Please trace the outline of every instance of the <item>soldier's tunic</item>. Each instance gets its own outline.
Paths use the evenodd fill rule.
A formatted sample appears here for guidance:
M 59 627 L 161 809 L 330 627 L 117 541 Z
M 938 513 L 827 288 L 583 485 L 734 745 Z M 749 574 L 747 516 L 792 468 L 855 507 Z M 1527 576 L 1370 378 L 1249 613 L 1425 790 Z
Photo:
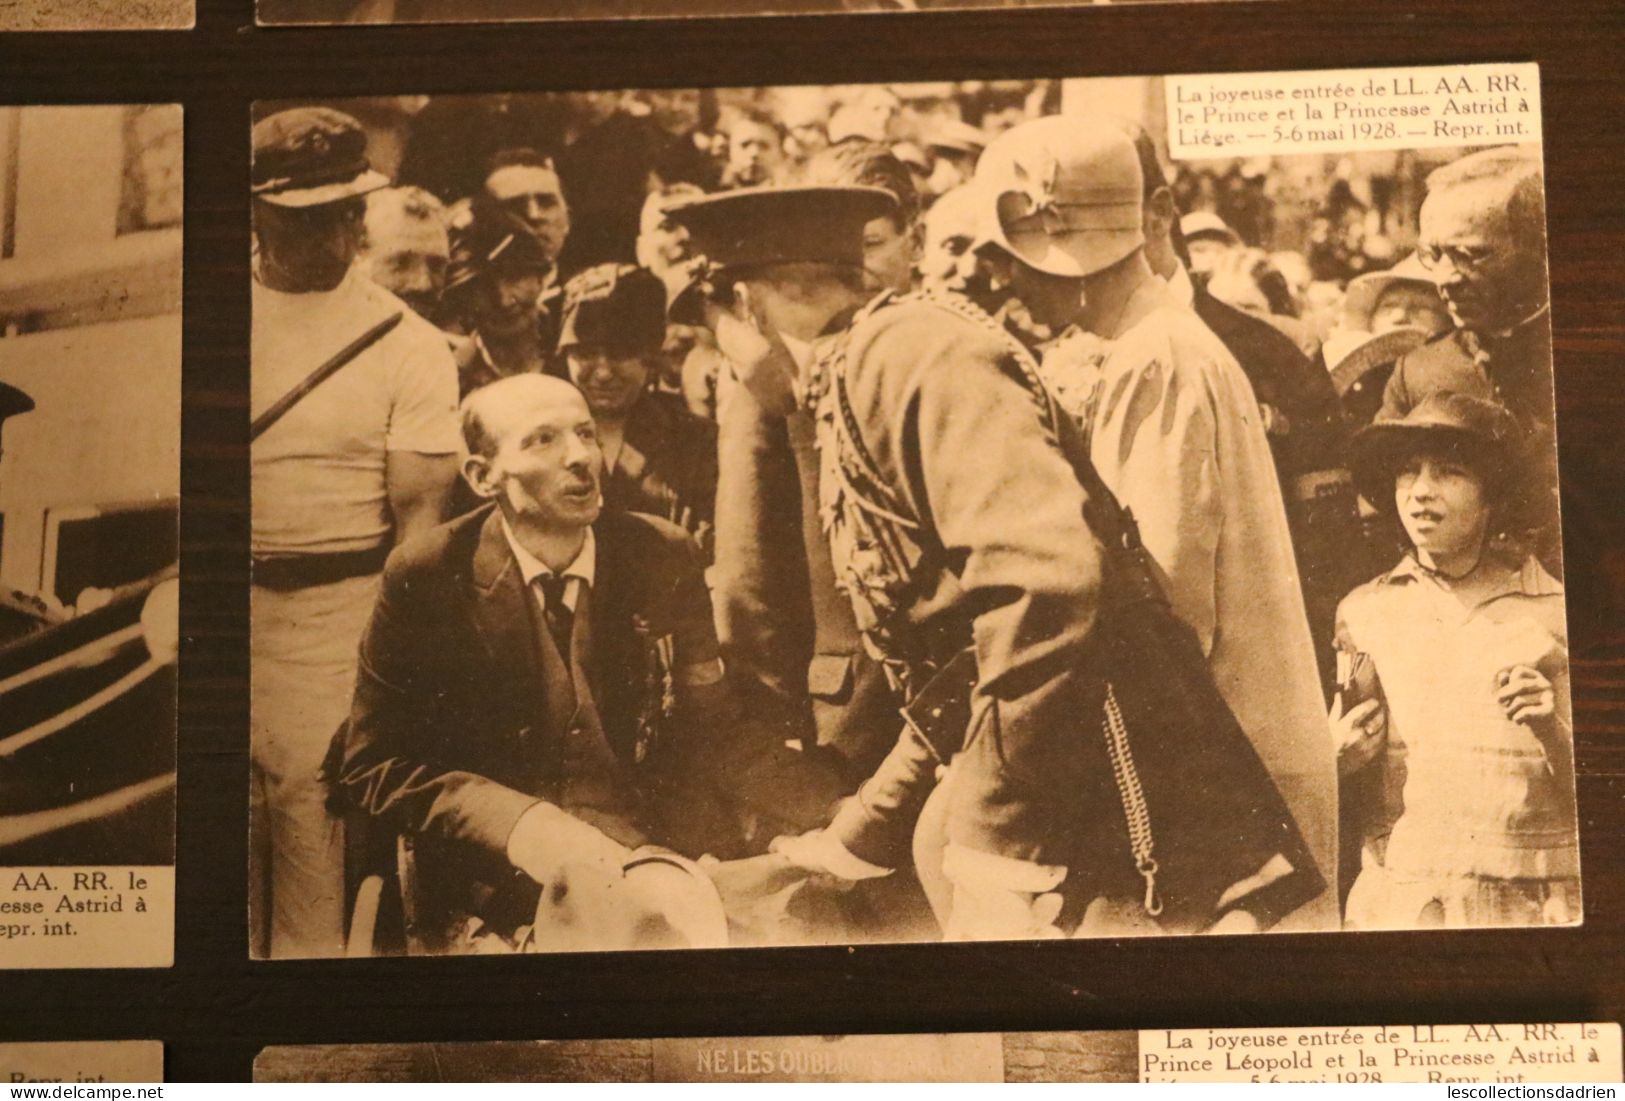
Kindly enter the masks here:
M 1038 403 L 998 333 L 928 302 L 908 299 L 859 315 L 820 408 L 823 510 L 838 577 L 849 593 L 868 644 L 910 696 L 918 696 L 934 673 L 967 647 L 973 647 L 978 676 L 947 811 L 948 846 L 1005 859 L 1004 868 L 1036 868 L 1045 878 L 1075 862 L 1067 842 L 1081 813 L 1087 757 L 1077 749 L 1082 728 L 1099 709 L 1089 703 L 1086 650 L 1098 603 L 1101 563 L 1098 544 L 1083 520 L 1084 493 Z M 876 864 L 895 864 L 943 756 L 912 728 L 830 825 L 831 832 L 853 853 Z M 864 449 L 862 461 L 834 441 L 837 433 Z M 854 479 L 868 479 L 863 493 L 851 492 Z

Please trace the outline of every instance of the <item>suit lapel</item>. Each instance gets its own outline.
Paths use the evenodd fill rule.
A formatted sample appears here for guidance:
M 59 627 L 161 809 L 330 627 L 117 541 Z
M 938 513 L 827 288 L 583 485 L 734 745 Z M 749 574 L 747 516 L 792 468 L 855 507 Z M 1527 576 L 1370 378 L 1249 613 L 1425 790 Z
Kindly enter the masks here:
M 618 648 L 625 627 L 630 627 L 626 609 L 633 579 L 628 577 L 624 560 L 624 540 L 619 537 L 619 514 L 606 511 L 594 526 L 597 551 L 596 576 L 590 604 L 590 612 L 582 626 L 585 630 L 578 635 L 584 667 L 597 683 L 620 683 L 615 680 L 603 680 L 613 672 L 604 666 Z
M 540 714 L 544 702 L 533 603 L 503 531 L 500 512 L 494 508 L 483 526 L 473 560 L 472 582 L 474 591 L 473 608 L 475 623 L 490 656 L 494 684 L 510 686 L 525 696 L 530 714 Z
M 625 725 L 623 715 L 632 700 L 641 696 L 643 685 L 632 681 L 637 676 L 631 655 L 634 644 L 633 617 L 638 608 L 637 593 L 642 590 L 641 579 L 633 575 L 634 565 L 628 561 L 623 519 L 620 514 L 606 511 L 594 527 L 598 556 L 596 574 L 584 634 L 578 634 L 583 666 L 592 684 L 602 687 L 595 697 L 608 741 L 615 745 Z

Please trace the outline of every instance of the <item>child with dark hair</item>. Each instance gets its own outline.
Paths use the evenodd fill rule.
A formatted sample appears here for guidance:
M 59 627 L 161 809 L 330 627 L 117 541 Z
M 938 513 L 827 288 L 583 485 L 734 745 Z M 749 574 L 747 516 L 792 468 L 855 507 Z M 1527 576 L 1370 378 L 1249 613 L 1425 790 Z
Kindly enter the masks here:
M 1517 540 L 1516 491 L 1521 455 L 1517 425 L 1503 407 L 1478 399 L 1444 391 L 1426 399 L 1400 420 L 1380 420 L 1355 438 L 1355 472 L 1363 494 L 1396 521 L 1407 550 L 1397 566 L 1352 592 L 1338 608 L 1339 690 L 1330 718 L 1347 792 L 1364 776 L 1370 796 L 1360 813 L 1361 869 L 1347 898 L 1345 924 L 1360 929 L 1568 924 L 1581 920 L 1564 604 L 1561 586 Z

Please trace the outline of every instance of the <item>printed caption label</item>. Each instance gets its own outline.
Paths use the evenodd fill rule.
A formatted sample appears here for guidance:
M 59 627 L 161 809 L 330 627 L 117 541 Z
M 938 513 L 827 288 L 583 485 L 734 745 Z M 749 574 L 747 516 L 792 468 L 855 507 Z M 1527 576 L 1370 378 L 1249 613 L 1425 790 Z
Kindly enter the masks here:
M 1166 78 L 1170 158 L 1180 160 L 1279 154 L 1537 143 L 1542 135 L 1538 67 L 1532 63 L 1178 76 Z
M 131 967 L 169 966 L 173 959 L 175 870 L 170 866 L 123 866 L 111 867 L 51 866 L 43 867 L 0 867 L 0 968 Z
M 1410 1025 L 1310 1028 L 1145 1030 L 1138 1034 L 1141 1082 L 1433 1083 L 1596 1083 L 1621 1081 L 1621 1026 L 1616 1023 L 1584 1024 Z

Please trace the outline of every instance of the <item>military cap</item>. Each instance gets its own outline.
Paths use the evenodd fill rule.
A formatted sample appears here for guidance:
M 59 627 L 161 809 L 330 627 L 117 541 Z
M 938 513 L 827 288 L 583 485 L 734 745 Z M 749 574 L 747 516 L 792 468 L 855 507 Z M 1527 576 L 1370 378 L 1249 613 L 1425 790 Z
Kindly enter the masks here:
M 562 352 L 579 345 L 598 345 L 644 353 L 658 351 L 664 343 L 666 322 L 666 289 L 661 280 L 647 269 L 627 264 L 605 263 L 584 270 L 567 282 L 558 350 Z
M 531 229 L 520 219 L 491 200 L 480 195 L 453 217 L 450 229 L 450 252 L 445 289 L 449 292 L 488 272 L 524 273 L 549 271 L 554 266 L 546 251 Z
M 632 852 L 621 869 L 619 904 L 609 909 L 592 929 L 596 945 L 631 949 L 728 947 L 729 925 L 720 891 L 706 868 L 669 850 L 647 845 Z M 562 892 L 542 891 L 537 905 L 528 948 L 541 952 L 577 949 L 580 945 L 569 920 L 574 903 Z
M 1460 456 L 1478 470 L 1493 494 L 1504 489 L 1507 479 L 1516 472 L 1524 438 L 1514 417 L 1498 403 L 1450 391 L 1438 391 L 1429 395 L 1401 417 L 1380 419 L 1358 432 L 1353 439 L 1353 472 L 1359 493 L 1381 511 L 1393 511 L 1395 480 L 1403 464 L 1419 450 L 1429 448 Z
M 669 308 L 673 319 L 693 323 L 698 304 L 695 292 L 706 282 L 734 272 L 788 263 L 820 263 L 861 268 L 863 264 L 863 229 L 868 222 L 895 212 L 897 198 L 886 189 L 864 186 L 750 187 L 678 202 L 667 208 L 667 218 L 689 230 L 691 250 L 703 260 L 686 278 L 672 281 Z
M 388 186 L 388 178 L 373 169 L 367 157 L 367 135 L 358 121 L 341 111 L 320 107 L 303 107 L 281 111 L 258 122 L 252 129 L 252 193 L 257 199 L 280 206 L 298 208 L 315 207 L 345 200 Z
M 1120 126 L 1067 116 L 1050 116 L 1020 124 L 997 137 L 979 159 L 974 182 L 984 197 L 981 242 L 1004 250 L 1035 270 L 1058 276 L 1080 278 L 1110 267 L 1144 244 L 1142 223 L 1143 175 L 1133 139 Z

